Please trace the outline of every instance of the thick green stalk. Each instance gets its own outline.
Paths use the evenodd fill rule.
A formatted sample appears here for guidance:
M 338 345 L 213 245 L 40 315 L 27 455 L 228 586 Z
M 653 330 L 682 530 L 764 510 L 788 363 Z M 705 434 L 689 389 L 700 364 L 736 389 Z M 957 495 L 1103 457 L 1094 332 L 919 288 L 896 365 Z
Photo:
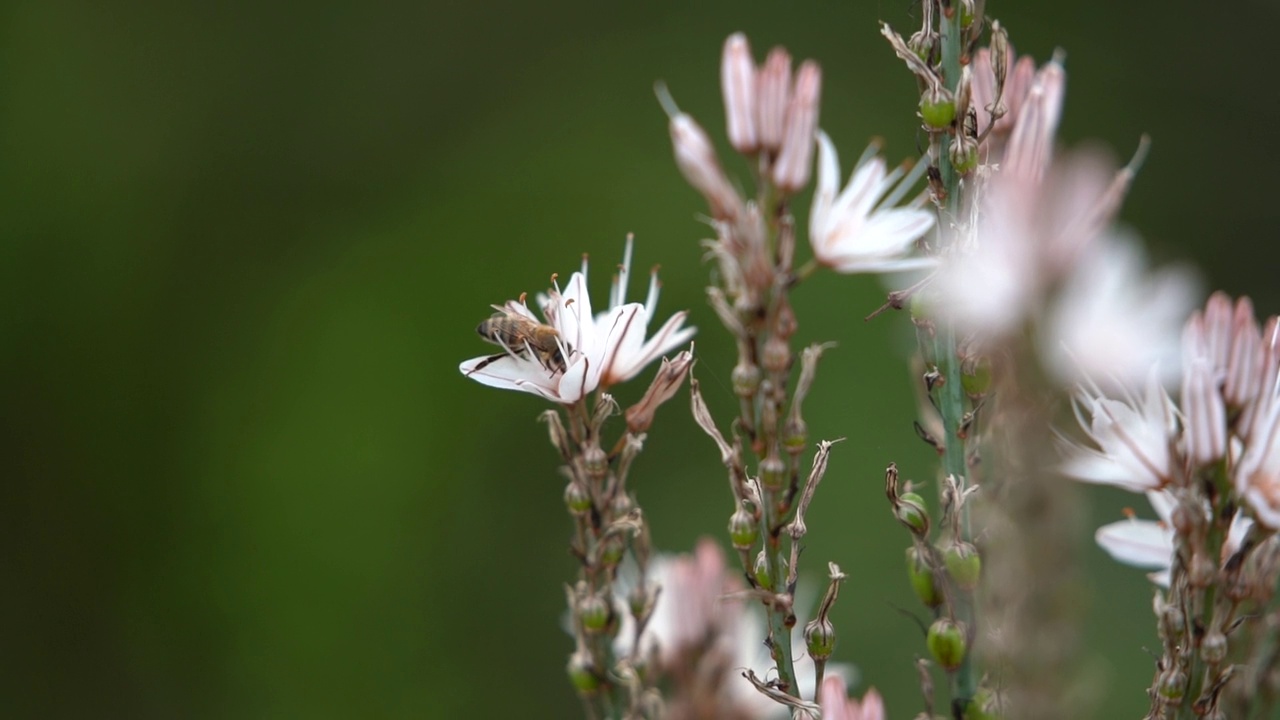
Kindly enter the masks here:
M 936 355 L 944 381 L 940 390 L 939 403 L 945 434 L 943 465 L 944 474 L 954 476 L 964 490 L 967 477 L 964 442 L 959 436 L 965 412 L 965 402 L 954 325 L 944 319 L 939 325 L 936 343 Z M 964 50 L 959 8 L 953 5 L 948 13 L 938 13 L 943 79 L 947 89 L 954 97 L 961 75 L 960 57 Z M 939 225 L 944 247 L 954 243 L 954 229 L 961 203 L 960 175 L 952 165 L 950 157 L 951 135 L 941 132 L 938 160 L 941 178 L 946 192 L 945 210 Z M 976 691 L 971 648 L 953 679 L 953 700 L 972 698 Z M 958 603 L 963 617 L 959 618 L 973 634 L 974 629 L 973 604 L 969 602 Z M 967 542 L 972 536 L 967 508 L 963 511 L 962 532 Z

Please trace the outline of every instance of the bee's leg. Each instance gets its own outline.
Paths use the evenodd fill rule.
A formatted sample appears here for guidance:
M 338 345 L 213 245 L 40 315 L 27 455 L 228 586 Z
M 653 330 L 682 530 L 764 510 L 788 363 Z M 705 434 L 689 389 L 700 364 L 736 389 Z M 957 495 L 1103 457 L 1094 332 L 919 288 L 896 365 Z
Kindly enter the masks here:
M 476 366 L 466 373 L 467 377 L 486 367 L 496 361 L 505 357 L 508 357 L 508 353 L 499 353 L 488 357 L 476 365 Z

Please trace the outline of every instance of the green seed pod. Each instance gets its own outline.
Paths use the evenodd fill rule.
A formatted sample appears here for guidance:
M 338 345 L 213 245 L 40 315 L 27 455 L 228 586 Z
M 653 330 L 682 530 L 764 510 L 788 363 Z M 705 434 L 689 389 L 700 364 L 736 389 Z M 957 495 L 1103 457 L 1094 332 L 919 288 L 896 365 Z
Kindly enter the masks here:
M 760 369 L 757 365 L 740 363 L 732 369 L 731 380 L 735 394 L 741 397 L 750 397 L 758 390 L 762 374 Z
M 919 109 L 921 118 L 927 127 L 937 130 L 949 128 L 956 118 L 956 107 L 954 101 L 948 97 L 942 96 L 931 96 L 933 93 L 927 93 L 920 101 Z
M 919 548 L 914 545 L 906 549 L 908 576 L 913 589 L 924 604 L 930 608 L 937 608 L 942 602 L 942 596 L 938 589 L 934 579 L 934 574 L 924 561 L 922 554 Z
M 569 511 L 572 515 L 579 516 L 588 512 L 592 507 L 592 499 L 586 485 L 575 480 L 570 482 L 566 487 L 564 495 L 564 500 Z
M 916 535 L 923 536 L 928 534 L 930 524 L 927 507 L 923 498 L 915 492 L 906 492 L 899 496 L 895 509 L 897 519 L 905 525 Z
M 759 527 L 752 515 L 744 509 L 740 507 L 731 517 L 728 529 L 731 541 L 735 549 L 742 550 L 748 550 L 753 547 L 758 537 Z
M 785 486 L 787 480 L 785 463 L 775 455 L 767 455 L 759 464 L 760 484 L 767 490 L 775 492 L 781 491 Z
M 1160 675 L 1157 681 L 1157 693 L 1166 700 L 1176 703 L 1181 701 L 1185 694 L 1187 683 L 1187 676 L 1176 668 L 1168 668 Z
M 989 391 L 992 380 L 992 369 L 990 359 L 983 357 L 968 359 L 962 364 L 962 374 L 961 379 L 963 389 L 970 399 L 977 400 L 984 396 Z
M 954 671 L 963 663 L 967 650 L 967 644 L 963 627 L 956 622 L 947 618 L 940 618 L 931 625 L 928 631 L 926 643 L 933 658 L 940 666 L 949 671 Z
M 580 601 L 578 610 L 584 630 L 590 633 L 599 633 L 608 628 L 611 618 L 611 607 L 603 598 L 596 594 L 592 594 Z
M 753 571 L 757 584 L 763 589 L 769 591 L 773 591 L 773 581 L 769 574 L 767 560 L 763 550 L 757 554 L 754 566 Z
M 971 591 L 975 589 L 979 581 L 981 569 L 981 556 L 972 544 L 965 542 L 960 542 L 952 545 L 944 551 L 944 561 L 948 574 L 959 588 L 966 591 Z
M 969 702 L 962 714 L 963 720 L 1002 720 L 1003 716 L 1001 709 L 999 697 L 993 691 L 986 687 L 980 687 Z
M 1203 660 L 1207 663 L 1216 665 L 1222 662 L 1226 658 L 1228 647 L 1228 642 L 1226 637 L 1222 632 L 1215 630 L 1207 633 L 1201 641 L 1200 653 Z
M 784 426 L 782 438 L 782 445 L 787 452 L 793 455 L 799 454 L 805 449 L 807 441 L 807 425 L 801 418 L 790 418 Z
M 626 549 L 626 543 L 624 539 L 617 535 L 610 535 L 603 542 L 600 551 L 600 561 L 606 567 L 615 567 L 622 559 Z
M 606 453 L 597 446 L 587 448 L 583 454 L 583 466 L 588 476 L 597 481 L 603 480 L 608 471 L 608 459 Z
M 575 652 L 570 658 L 567 668 L 567 673 L 571 683 L 580 694 L 586 695 L 591 694 L 598 690 L 600 685 L 600 679 L 594 670 L 590 657 L 585 653 Z
M 824 661 L 832 655 L 836 642 L 836 632 L 832 623 L 828 620 L 816 619 L 806 624 L 804 629 L 805 639 L 809 655 L 816 661 Z

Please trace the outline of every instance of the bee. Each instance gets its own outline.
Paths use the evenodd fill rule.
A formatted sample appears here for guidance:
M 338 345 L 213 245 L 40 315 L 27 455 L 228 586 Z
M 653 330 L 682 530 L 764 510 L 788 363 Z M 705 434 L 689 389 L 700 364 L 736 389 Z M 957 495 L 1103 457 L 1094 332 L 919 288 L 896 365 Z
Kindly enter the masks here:
M 554 327 L 540 323 L 521 314 L 495 306 L 498 311 L 478 325 L 477 333 L 484 339 L 503 348 L 504 352 L 489 357 L 477 364 L 468 374 L 476 372 L 503 357 L 530 355 L 551 373 L 564 372 L 566 368 L 565 351 L 558 332 Z

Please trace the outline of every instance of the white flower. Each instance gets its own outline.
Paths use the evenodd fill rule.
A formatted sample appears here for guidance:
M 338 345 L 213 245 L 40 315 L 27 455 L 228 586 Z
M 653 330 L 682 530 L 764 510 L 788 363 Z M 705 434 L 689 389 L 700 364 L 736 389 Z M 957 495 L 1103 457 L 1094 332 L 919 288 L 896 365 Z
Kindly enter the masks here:
M 1061 380 L 1071 382 L 1082 376 L 1110 379 L 1122 384 L 1139 380 L 1156 365 L 1166 373 L 1166 381 L 1176 377 L 1183 323 L 1196 297 L 1196 283 L 1190 272 L 1176 267 L 1152 273 L 1147 272 L 1141 250 L 1134 239 L 1106 233 L 1095 241 L 1071 269 L 1042 326 L 1040 342 L 1043 363 Z
M 1172 479 L 1174 470 L 1173 444 L 1178 432 L 1175 405 L 1160 385 L 1156 372 L 1151 372 L 1148 378 L 1144 396 L 1140 398 L 1128 393 L 1123 400 L 1108 399 L 1094 384 L 1081 385 L 1074 399 L 1074 409 L 1078 422 L 1095 447 L 1088 447 L 1067 443 L 1068 458 L 1063 467 L 1064 474 L 1085 482 L 1113 485 L 1134 492 L 1160 489 Z
M 1235 492 L 1249 504 L 1259 522 L 1271 529 L 1280 529 L 1280 386 L 1275 381 L 1273 371 L 1271 380 L 1260 393 L 1250 431 L 1234 475 Z
M 1157 570 L 1147 576 L 1157 584 L 1168 588 L 1176 545 L 1175 533 L 1171 526 L 1171 518 L 1177 503 L 1176 498 L 1167 491 L 1147 492 L 1148 499 L 1161 520 L 1157 522 L 1132 518 L 1103 526 L 1096 532 L 1096 542 L 1117 561 L 1127 565 Z M 1230 524 L 1221 553 L 1221 561 L 1225 561 L 1239 550 L 1254 522 L 1238 511 Z
M 463 374 L 489 386 L 529 392 L 563 404 L 573 404 L 598 388 L 605 388 L 633 377 L 646 365 L 691 338 L 696 329 L 682 327 L 687 312 L 676 312 L 649 340 L 645 339 L 649 322 L 654 319 L 659 292 L 656 272 L 652 274 L 646 303 L 624 303 L 632 252 L 632 239 L 628 237 L 622 267 L 614 280 L 607 309 L 595 315 L 587 288 L 587 264 L 584 258 L 581 271 L 573 274 L 563 290 L 557 286 L 539 299 L 547 323 L 558 334 L 559 358 L 563 358 L 562 368 L 555 362 L 546 362 L 529 344 L 507 348 L 504 355 L 472 358 L 460 364 L 459 369 Z M 524 305 L 522 301 L 509 301 L 497 309 L 538 326 L 543 323 Z
M 892 207 L 916 178 L 910 178 L 890 194 L 902 174 L 900 169 L 886 175 L 885 161 L 876 156 L 857 167 L 844 190 L 837 195 L 840 172 L 837 154 L 832 142 L 824 132 L 819 131 L 818 178 L 810 218 L 810 238 L 814 254 L 818 261 L 842 273 L 887 272 L 916 269 L 934 264 L 934 258 L 908 257 L 916 240 L 934 226 L 934 214 L 919 207 Z

